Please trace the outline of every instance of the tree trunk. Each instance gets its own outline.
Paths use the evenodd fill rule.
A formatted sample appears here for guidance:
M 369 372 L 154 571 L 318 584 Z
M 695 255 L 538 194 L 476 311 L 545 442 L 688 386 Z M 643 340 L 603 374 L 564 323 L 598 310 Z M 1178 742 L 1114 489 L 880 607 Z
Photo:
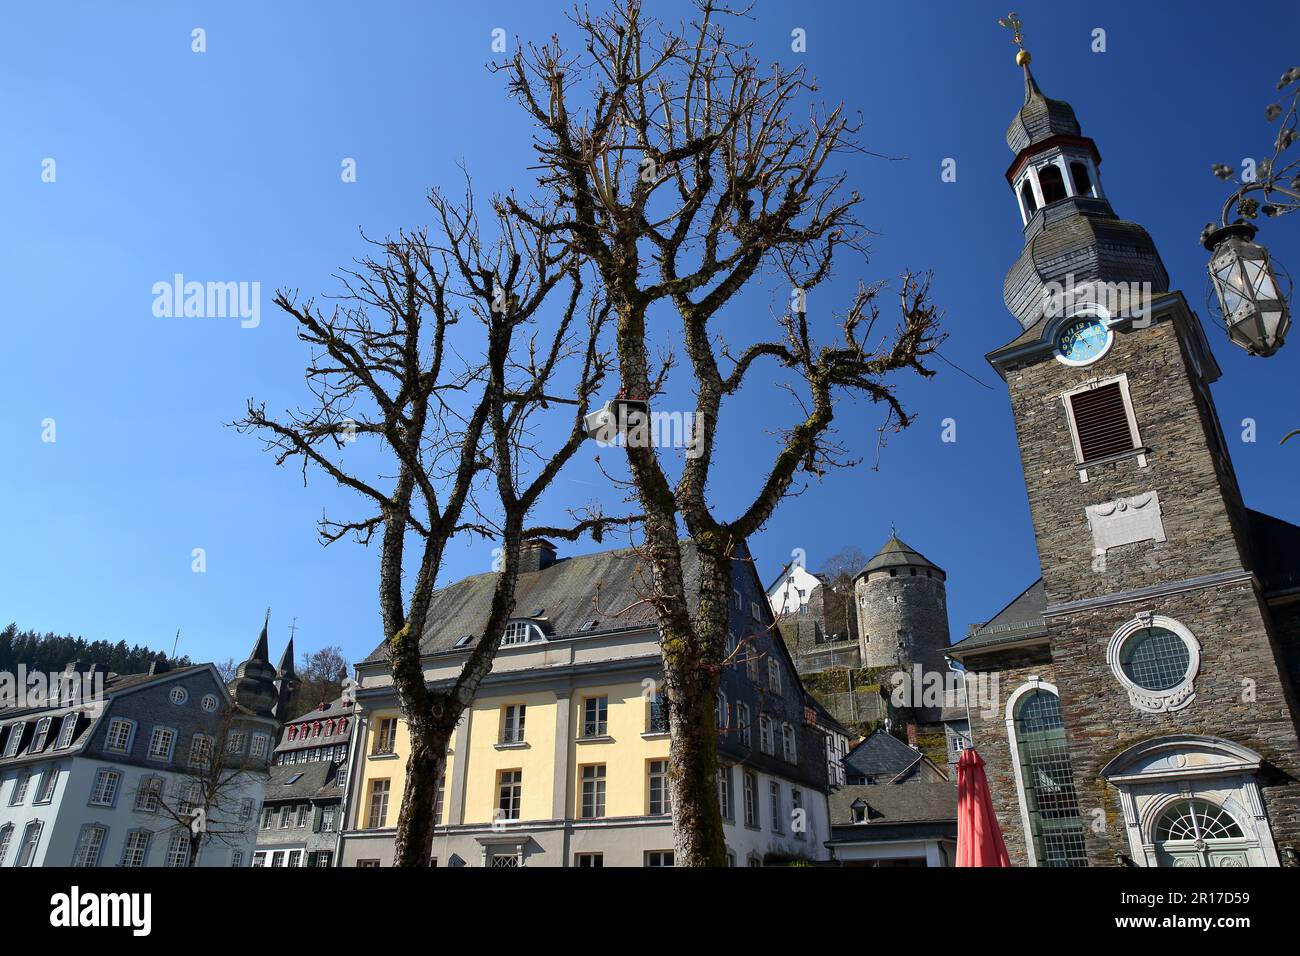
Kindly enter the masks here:
M 670 660 L 666 653 L 664 664 L 670 687 L 677 683 L 676 675 L 683 675 L 694 684 L 684 694 L 670 695 L 671 742 L 670 747 L 670 773 L 675 843 L 674 864 L 680 866 L 726 866 L 726 848 L 717 785 L 718 758 L 717 751 L 718 740 L 714 704 L 718 682 L 717 676 L 683 660 Z
M 435 815 L 437 788 L 452 730 L 434 725 L 417 734 L 412 728 L 409 734 L 411 750 L 406 766 L 403 794 L 397 826 L 394 854 L 394 867 L 427 867 L 432 857 L 434 834 L 438 821 Z M 369 810 L 364 805 L 360 808 L 363 815 Z

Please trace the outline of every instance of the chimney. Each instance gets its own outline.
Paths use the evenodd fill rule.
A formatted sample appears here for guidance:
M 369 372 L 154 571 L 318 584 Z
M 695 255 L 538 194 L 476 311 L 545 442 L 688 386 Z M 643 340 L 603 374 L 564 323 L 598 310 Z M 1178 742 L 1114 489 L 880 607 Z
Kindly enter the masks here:
M 165 673 L 170 670 L 170 665 L 165 656 L 159 655 L 151 664 L 148 673 L 151 676 L 158 674 Z
M 917 748 L 918 744 L 918 729 L 915 721 L 909 721 L 906 726 L 909 747 Z
M 520 560 L 520 573 L 543 570 L 556 562 L 556 550 L 553 544 L 544 539 L 533 539 L 523 543 Z

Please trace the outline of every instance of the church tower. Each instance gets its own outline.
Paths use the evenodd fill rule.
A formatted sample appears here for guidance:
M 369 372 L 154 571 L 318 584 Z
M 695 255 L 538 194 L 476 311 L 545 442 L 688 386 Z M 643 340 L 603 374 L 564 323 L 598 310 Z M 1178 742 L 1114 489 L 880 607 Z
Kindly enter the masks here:
M 276 670 L 269 660 L 268 635 L 269 609 L 266 620 L 249 658 L 239 665 L 234 678 L 228 687 L 237 704 L 260 716 L 274 716 L 279 693 L 276 682 Z
M 1001 683 L 997 712 L 973 725 L 974 742 L 984 757 L 1013 863 L 1036 865 L 1277 865 L 1300 840 L 1300 750 L 1285 651 L 1295 646 L 1295 617 L 1270 590 L 1269 537 L 1290 526 L 1245 508 L 1209 387 L 1221 374 L 1197 316 L 1170 283 L 1152 239 L 1140 225 L 1117 217 L 1102 187 L 1099 152 L 1068 103 L 1045 96 L 1021 50 L 1025 97 L 1005 136 L 1014 157 L 1006 176 L 1024 226 L 1024 247 L 1004 281 L 1005 304 L 1020 324 L 1019 335 L 987 356 L 1009 389 L 1043 578 L 951 650 L 970 672 L 998 673 Z
M 949 645 L 949 628 L 946 603 L 945 571 L 892 534 L 878 552 L 855 577 L 853 584 L 858 607 L 859 646 L 862 665 L 869 668 L 892 666 L 910 671 L 913 665 L 920 663 L 925 671 L 948 671 L 944 657 Z

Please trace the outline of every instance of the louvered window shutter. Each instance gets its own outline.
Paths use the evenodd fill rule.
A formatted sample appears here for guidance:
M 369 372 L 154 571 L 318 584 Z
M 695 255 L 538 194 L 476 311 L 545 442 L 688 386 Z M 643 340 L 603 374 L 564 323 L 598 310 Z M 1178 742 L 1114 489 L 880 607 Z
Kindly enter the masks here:
M 1113 382 L 1094 389 L 1074 394 L 1070 399 L 1075 428 L 1083 463 L 1133 450 L 1136 446 L 1133 431 L 1130 426 L 1123 395 L 1119 382 Z

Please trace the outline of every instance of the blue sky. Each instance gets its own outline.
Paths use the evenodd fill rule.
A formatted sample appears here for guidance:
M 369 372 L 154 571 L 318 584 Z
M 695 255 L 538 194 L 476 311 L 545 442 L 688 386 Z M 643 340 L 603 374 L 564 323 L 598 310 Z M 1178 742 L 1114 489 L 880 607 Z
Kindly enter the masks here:
M 314 532 L 322 507 L 345 514 L 352 501 L 327 482 L 274 466 L 257 441 L 224 427 L 254 394 L 275 411 L 300 402 L 305 351 L 269 302 L 274 288 L 335 292 L 332 273 L 364 250 L 358 230 L 374 236 L 428 222 L 427 188 L 456 185 L 463 160 L 481 194 L 528 186 L 529 128 L 487 65 L 493 28 L 540 42 L 562 27 L 565 4 L 540 3 L 316 2 L 12 4 L 0 9 L 0 277 L 6 300 L 0 361 L 0 623 L 167 648 L 180 628 L 180 652 L 201 660 L 245 655 L 269 605 L 276 654 L 296 617 L 300 650 L 338 643 L 354 661 L 381 640 L 376 603 L 377 553 L 348 543 L 321 548 Z M 866 145 L 901 161 L 857 157 L 846 163 L 875 236 L 869 263 L 846 260 L 835 283 L 810 302 L 810 313 L 842 307 L 858 278 L 894 277 L 905 267 L 934 270 L 933 295 L 946 310 L 945 357 L 985 385 L 939 362 L 934 380 L 901 379 L 899 392 L 918 421 L 887 444 L 880 468 L 841 469 L 786 503 L 752 545 L 766 580 L 800 547 L 813 567 L 846 544 L 873 553 L 895 522 L 902 537 L 946 569 L 953 636 L 992 614 L 1038 575 L 1036 557 L 1006 390 L 981 357 L 1018 331 L 1000 296 L 1003 276 L 1021 248 L 1020 220 L 1003 174 L 1012 157 L 1002 136 L 1023 95 L 1013 48 L 996 22 L 1006 3 L 760 3 L 740 30 L 763 60 L 804 58 L 824 97 L 861 111 Z M 1262 115 L 1278 75 L 1293 63 L 1300 6 L 1273 3 L 1273 29 L 1244 31 L 1232 4 L 1200 2 L 1070 4 L 1018 1 L 1039 82 L 1049 95 L 1069 100 L 1103 155 L 1102 176 L 1115 209 L 1152 233 L 1173 280 L 1205 318 L 1205 254 L 1196 239 L 1225 194 L 1208 166 L 1266 154 L 1273 136 Z M 1294 352 L 1253 360 L 1208 329 L 1224 375 L 1214 392 L 1249 504 L 1300 524 L 1294 480 L 1300 449 L 1277 440 L 1299 423 Z M 776 425 L 792 421 L 786 393 L 763 386 L 726 414 L 712 491 L 722 516 L 756 489 Z M 261 325 L 245 329 L 237 319 L 155 318 L 151 288 L 179 272 L 197 280 L 261 282 Z M 538 516 L 548 520 L 585 501 L 621 502 L 592 462 L 593 449 L 573 462 Z M 859 404 L 836 415 L 840 442 L 869 464 L 880 410 Z M 492 545 L 476 540 L 454 547 L 443 580 L 487 570 Z M 1261 237 L 1282 260 L 1300 268 L 1300 222 L 1268 223 Z M 734 341 L 766 332 L 766 298 L 721 320 Z M 1234 441 L 1246 416 L 1259 422 L 1257 443 Z M 807 53 L 790 53 L 792 29 L 807 30 Z M 190 52 L 193 28 L 206 29 L 207 53 Z M 956 418 L 958 441 L 940 441 L 941 421 Z M 341 182 L 340 163 L 355 158 L 358 182 Z M 191 572 L 193 548 L 206 549 L 207 572 Z M 957 160 L 957 182 L 940 180 L 944 159 Z M 1093 29 L 1106 30 L 1106 53 L 1091 52 Z M 57 442 L 42 442 L 42 421 L 55 419 Z M 683 4 L 651 3 L 656 14 L 676 16 Z M 41 182 L 44 159 L 55 159 L 56 182 Z

